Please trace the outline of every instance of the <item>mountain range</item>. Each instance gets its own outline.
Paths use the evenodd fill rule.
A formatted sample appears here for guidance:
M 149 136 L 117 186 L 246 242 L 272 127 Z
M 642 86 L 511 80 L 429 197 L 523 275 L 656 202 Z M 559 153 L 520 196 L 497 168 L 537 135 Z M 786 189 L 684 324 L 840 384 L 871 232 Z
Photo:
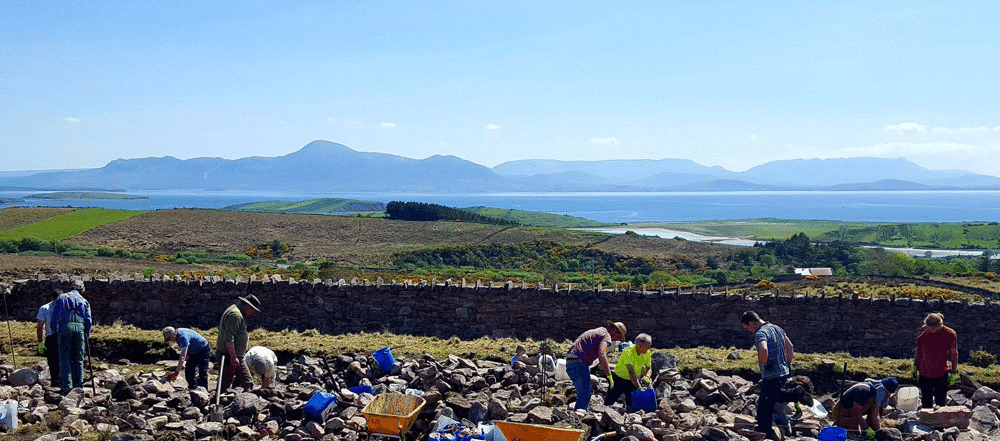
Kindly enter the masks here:
M 100 168 L 90 169 L 0 174 L 0 189 L 52 190 L 144 190 L 190 189 L 207 190 L 342 192 L 469 192 L 614 191 L 691 191 L 872 190 L 1000 189 L 1000 178 L 958 170 L 932 170 L 921 167 L 905 159 L 865 158 L 783 160 L 766 163 L 743 172 L 733 172 L 717 166 L 707 167 L 686 159 L 584 161 L 528 160 L 510 161 L 490 168 L 453 156 L 436 155 L 425 159 L 414 159 L 383 153 L 359 152 L 340 144 L 320 140 L 311 142 L 298 151 L 280 157 L 251 157 L 232 160 L 205 157 L 182 160 L 170 156 L 115 160 Z

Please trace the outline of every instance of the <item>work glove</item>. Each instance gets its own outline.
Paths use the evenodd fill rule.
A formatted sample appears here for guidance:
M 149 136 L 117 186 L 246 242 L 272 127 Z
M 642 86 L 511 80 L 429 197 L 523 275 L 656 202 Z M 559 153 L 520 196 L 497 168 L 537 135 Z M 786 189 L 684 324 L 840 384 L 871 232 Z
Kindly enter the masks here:
M 38 342 L 38 354 L 40 355 L 44 355 L 46 351 L 46 347 L 44 342 Z
M 649 386 L 651 382 L 651 379 L 648 377 L 641 377 L 640 379 L 640 383 L 644 386 Z
M 167 380 L 170 382 L 171 382 L 177 379 L 178 375 L 178 372 L 174 372 L 167 376 Z
M 608 375 L 607 377 L 609 384 L 609 388 L 613 388 L 614 386 L 614 384 L 613 375 Z

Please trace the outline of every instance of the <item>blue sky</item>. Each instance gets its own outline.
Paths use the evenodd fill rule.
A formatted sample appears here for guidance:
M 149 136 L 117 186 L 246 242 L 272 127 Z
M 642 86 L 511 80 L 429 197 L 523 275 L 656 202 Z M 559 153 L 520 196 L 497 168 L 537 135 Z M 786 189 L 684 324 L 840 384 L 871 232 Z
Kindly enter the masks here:
M 158 156 L 235 158 L 288 155 L 316 138 L 338 142 L 360 151 L 388 153 L 418 159 L 438 154 L 453 155 L 488 166 L 519 159 L 601 160 L 682 158 L 739 171 L 773 160 L 867 156 L 904 157 L 931 169 L 960 169 L 1000 176 L 1000 56 L 1000 1 L 671 2 L 401 1 L 65 2 L 8 0 L 0 3 L 0 171 L 99 167 L 114 159 Z

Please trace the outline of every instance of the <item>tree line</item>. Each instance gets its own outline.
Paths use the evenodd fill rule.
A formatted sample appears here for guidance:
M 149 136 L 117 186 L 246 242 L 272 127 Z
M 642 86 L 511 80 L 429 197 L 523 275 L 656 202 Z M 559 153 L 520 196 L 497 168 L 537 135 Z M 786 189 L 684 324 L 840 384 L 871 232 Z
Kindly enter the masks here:
M 386 212 L 389 218 L 395 220 L 418 221 L 456 221 L 480 223 L 507 226 L 515 226 L 519 225 L 516 221 L 486 216 L 471 212 L 466 210 L 428 203 L 391 201 L 386 206 Z

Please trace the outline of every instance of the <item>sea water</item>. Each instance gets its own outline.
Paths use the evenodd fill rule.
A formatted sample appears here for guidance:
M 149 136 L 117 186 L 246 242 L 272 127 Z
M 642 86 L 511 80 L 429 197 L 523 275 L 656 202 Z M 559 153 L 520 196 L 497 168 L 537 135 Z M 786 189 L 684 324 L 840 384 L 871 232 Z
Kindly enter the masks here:
M 295 201 L 325 197 L 357 199 L 384 202 L 396 201 L 433 203 L 454 207 L 482 206 L 570 215 L 602 222 L 616 223 L 688 221 L 765 218 L 800 220 L 825 220 L 891 222 L 990 222 L 1000 220 L 1000 191 L 835 191 L 657 192 L 448 193 L 353 193 L 239 192 L 183 190 L 163 191 L 137 191 L 123 192 L 149 198 L 137 200 L 50 200 L 26 199 L 23 206 L 68 206 L 144 210 L 179 208 L 222 208 L 236 204 L 273 200 Z M 39 192 L 0 192 L 0 197 L 22 197 Z

